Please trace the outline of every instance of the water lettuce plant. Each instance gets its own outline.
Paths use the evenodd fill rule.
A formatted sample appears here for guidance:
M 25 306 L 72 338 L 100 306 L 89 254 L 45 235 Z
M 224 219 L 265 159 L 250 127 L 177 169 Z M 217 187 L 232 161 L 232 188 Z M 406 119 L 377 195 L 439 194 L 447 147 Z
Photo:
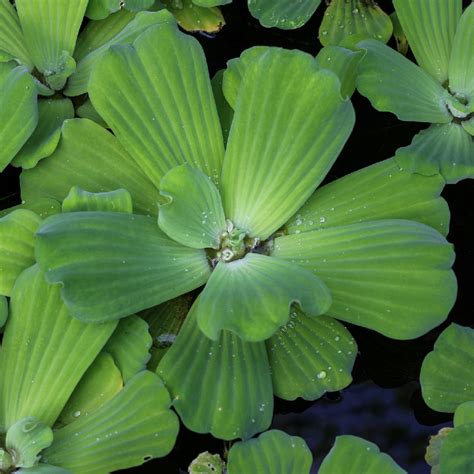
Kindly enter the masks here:
M 10 313 L 4 330 L 0 363 L 0 429 L 2 433 L 0 451 L 0 468 L 2 472 L 43 473 L 104 473 L 142 464 L 146 460 L 166 455 L 174 445 L 179 425 L 176 415 L 169 409 L 171 402 L 168 392 L 157 375 L 145 370 L 151 340 L 146 323 L 135 315 L 122 321 L 99 324 L 87 324 L 70 317 L 60 297 L 60 287 L 47 284 L 38 267 L 34 265 L 23 272 L 17 280 L 10 301 Z
M 368 98 L 377 110 L 392 112 L 401 120 L 428 123 L 432 125 L 417 134 L 410 145 L 399 149 L 396 154 L 397 162 L 402 168 L 427 175 L 441 173 L 448 183 L 454 183 L 462 179 L 474 177 L 474 12 L 474 5 L 469 5 L 462 14 L 462 0 L 444 1 L 414 2 L 407 0 L 393 0 L 398 18 L 419 66 L 381 43 L 371 40 L 362 41 L 358 46 L 365 51 L 365 57 L 361 60 L 357 83 L 359 92 Z

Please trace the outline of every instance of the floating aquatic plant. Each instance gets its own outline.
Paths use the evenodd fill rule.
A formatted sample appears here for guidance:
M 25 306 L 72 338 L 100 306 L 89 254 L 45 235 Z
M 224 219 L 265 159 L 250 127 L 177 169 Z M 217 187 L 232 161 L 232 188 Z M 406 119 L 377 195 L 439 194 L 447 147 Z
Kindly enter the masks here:
M 448 183 L 454 183 L 462 179 L 474 177 L 474 57 L 474 5 L 470 5 L 462 14 L 462 0 L 419 2 L 404 0 L 394 0 L 398 18 L 419 66 L 378 41 L 366 40 L 357 45 L 365 51 L 365 57 L 361 60 L 357 83 L 359 92 L 368 98 L 377 110 L 395 113 L 400 120 L 428 123 L 432 125 L 417 134 L 410 145 L 399 149 L 396 154 L 397 163 L 404 169 L 427 175 L 442 174 Z

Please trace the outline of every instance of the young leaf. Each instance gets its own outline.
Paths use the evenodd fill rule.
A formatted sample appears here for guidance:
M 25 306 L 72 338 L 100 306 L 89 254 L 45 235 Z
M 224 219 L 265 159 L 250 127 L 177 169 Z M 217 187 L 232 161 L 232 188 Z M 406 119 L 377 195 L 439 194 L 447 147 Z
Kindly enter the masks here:
M 184 423 L 189 429 L 201 433 L 209 433 L 218 438 L 228 440 L 239 438 L 247 439 L 269 427 L 272 418 L 273 406 L 272 384 L 264 343 L 248 343 L 228 331 L 223 331 L 217 341 L 213 341 L 204 336 L 197 325 L 196 310 L 197 300 L 186 319 L 178 337 L 158 365 L 157 372 L 163 379 L 174 400 L 173 405 Z
M 451 269 L 454 258 L 452 246 L 439 234 L 430 227 L 412 221 L 394 220 L 379 220 L 329 228 L 276 238 L 272 255 L 299 265 L 315 273 L 328 285 L 334 300 L 327 314 L 338 319 L 369 328 L 395 339 L 410 339 L 422 335 L 445 320 L 454 303 L 457 289 L 456 279 Z
M 36 258 L 39 264 L 46 272 L 46 278 L 49 282 L 63 284 L 62 296 L 72 315 L 86 322 L 100 322 L 121 318 L 158 304 L 204 285 L 209 276 L 210 270 L 204 251 L 187 248 L 171 240 L 161 231 L 153 219 L 137 215 L 114 212 L 73 212 L 50 217 L 44 221 L 37 234 Z
M 319 69 L 313 57 L 305 53 L 271 48 L 247 69 L 240 87 L 222 172 L 222 197 L 226 216 L 239 228 L 246 231 L 251 237 L 266 239 L 290 218 L 307 199 L 322 180 L 337 157 L 349 135 L 354 123 L 354 113 L 351 103 L 341 100 L 339 80 L 332 72 Z
M 222 329 L 230 330 L 246 341 L 262 341 L 273 335 L 279 327 L 289 321 L 291 303 L 298 303 L 303 310 L 312 316 L 317 316 L 326 312 L 331 304 L 331 296 L 325 284 L 308 270 L 284 260 L 255 253 L 249 253 L 243 258 L 226 263 L 219 262 L 210 277 L 202 293 L 196 310 L 199 327 L 207 337 L 217 340 Z
M 132 200 L 129 192 L 124 189 L 120 189 L 113 191 L 102 193 L 89 193 L 74 185 L 64 200 L 62 206 L 62 213 L 75 212 L 94 211 L 113 212 L 132 213 L 133 209 Z
M 260 435 L 258 438 L 234 444 L 229 452 L 227 468 L 229 474 L 238 474 L 246 472 L 251 472 L 254 474 L 309 474 L 312 462 L 312 455 L 306 443 L 302 438 L 295 436 L 291 436 L 279 430 L 271 430 Z

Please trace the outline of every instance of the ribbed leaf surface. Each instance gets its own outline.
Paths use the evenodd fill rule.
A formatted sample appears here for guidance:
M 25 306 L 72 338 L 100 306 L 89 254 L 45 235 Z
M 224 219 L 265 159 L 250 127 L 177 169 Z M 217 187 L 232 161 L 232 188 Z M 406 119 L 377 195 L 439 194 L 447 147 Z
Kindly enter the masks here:
M 409 146 L 398 148 L 395 158 L 399 165 L 408 171 L 428 176 L 440 173 L 448 183 L 455 183 L 466 178 L 474 178 L 474 143 L 472 137 L 465 131 L 461 125 L 452 122 L 445 124 L 434 124 L 418 133 Z
M 440 195 L 445 183 L 439 175 L 427 177 L 401 170 L 393 158 L 362 169 L 334 181 L 318 189 L 292 219 L 285 226 L 289 234 L 293 234 L 354 223 L 384 219 L 405 219 L 418 221 L 431 226 L 444 235 L 448 234 L 450 213 L 447 203 Z
M 457 406 L 466 401 L 474 400 L 474 373 L 472 369 L 474 365 L 474 329 L 452 324 L 440 334 L 433 349 L 424 359 L 420 375 L 420 381 L 424 400 L 432 409 L 443 412 L 454 412 Z
M 357 353 L 357 347 L 355 341 L 343 325 L 331 318 L 323 316 L 316 318 L 308 316 L 300 311 L 292 310 L 290 317 L 290 321 L 273 336 L 266 341 L 275 395 L 286 400 L 294 400 L 298 397 L 308 400 L 314 400 L 322 396 L 325 392 L 341 390 L 349 385 L 352 381 L 351 372 Z
M 306 443 L 302 438 L 295 436 L 291 436 L 279 430 L 271 430 L 262 434 L 256 439 L 251 440 L 234 444 L 229 452 L 227 469 L 229 474 L 238 474 L 248 472 L 255 474 L 309 474 L 312 462 L 312 455 Z
M 0 219 L 0 294 L 10 296 L 16 279 L 23 270 L 27 268 L 35 262 L 34 252 L 35 238 L 35 234 L 41 222 L 41 218 L 35 213 L 28 210 L 18 209 L 5 216 Z
M 333 73 L 319 69 L 313 57 L 302 52 L 271 48 L 247 68 L 240 88 L 227 147 L 222 174 L 222 195 L 226 216 L 239 228 L 248 232 L 250 236 L 265 239 L 287 221 L 308 198 L 323 179 L 340 152 L 352 129 L 354 122 L 354 113 L 351 103 L 343 101 L 340 94 L 340 82 Z
M 204 336 L 197 324 L 195 310 L 196 304 L 191 310 L 176 340 L 161 361 L 156 372 L 163 378 L 174 399 L 173 405 L 188 428 L 199 433 L 209 433 L 218 438 L 229 440 L 239 438 L 249 438 L 255 434 L 268 428 L 271 421 L 273 409 L 273 400 L 272 383 L 264 343 L 248 343 L 227 331 L 222 332 L 219 340 L 213 341 Z
M 100 322 L 128 316 L 135 312 L 158 304 L 199 287 L 208 279 L 210 270 L 204 251 L 184 247 L 169 239 L 158 227 L 154 219 L 137 215 L 114 212 L 75 212 L 48 217 L 40 228 L 37 234 L 36 256 L 40 266 L 45 270 L 47 280 L 52 283 L 63 283 L 62 296 L 72 315 L 84 321 Z
M 0 395 L 3 412 L 3 425 L 7 428 L 17 421 L 28 416 L 33 416 L 51 426 L 57 418 L 82 376 L 94 360 L 115 328 L 115 322 L 98 325 L 88 325 L 71 318 L 61 300 L 59 287 L 49 285 L 36 265 L 24 271 L 17 281 L 12 295 L 9 320 L 3 338 L 1 368 L 0 372 L 2 379 Z
M 89 88 L 93 105 L 111 127 L 119 140 L 155 185 L 159 184 L 161 177 L 174 166 L 187 163 L 197 167 L 214 179 L 218 180 L 223 154 L 223 139 L 203 51 L 195 39 L 180 33 L 174 24 L 163 24 L 149 29 L 136 40 L 133 45 L 111 47 L 99 62 L 90 80 Z
M 133 213 L 131 195 L 124 189 L 120 189 L 113 191 L 102 193 L 90 193 L 75 186 L 71 188 L 68 195 L 64 200 L 62 206 L 62 213 L 72 212 L 95 211 Z
M 324 314 L 331 306 L 331 296 L 326 286 L 321 280 L 308 270 L 284 260 L 255 253 L 249 253 L 243 258 L 226 263 L 219 262 L 210 277 L 202 293 L 196 310 L 199 327 L 207 337 L 217 340 L 222 329 L 230 330 L 246 341 L 262 341 L 273 335 L 279 327 L 289 321 L 291 304 L 296 303 L 307 313 L 313 316 Z
M 319 474 L 351 474 L 407 474 L 405 470 L 398 466 L 390 456 L 381 452 L 375 444 L 358 437 L 347 435 L 337 437 L 334 446 L 324 460 L 319 470 Z
M 66 468 L 77 474 L 102 474 L 139 465 L 150 459 L 163 456 L 170 452 L 175 442 L 179 427 L 177 416 L 169 409 L 170 401 L 168 393 L 161 380 L 153 373 L 145 371 L 135 376 L 112 400 L 87 417 L 83 417 L 55 432 L 54 441 L 51 447 L 43 452 L 42 461 Z
M 286 0 L 248 0 L 249 9 L 252 15 L 259 20 L 260 24 L 266 27 L 277 27 L 283 29 L 295 29 L 304 25 L 314 13 L 322 0 L 301 0 L 297 2 L 289 2 Z
M 378 41 L 372 40 L 366 40 L 358 43 L 358 47 L 366 51 L 366 55 L 360 62 L 357 84 L 359 92 L 370 100 L 376 110 L 395 113 L 400 120 L 436 123 L 448 123 L 453 119 L 447 109 L 444 98 L 447 93 L 438 82 L 425 71 L 400 54 Z
M 77 186 L 90 192 L 106 192 L 122 188 L 127 189 L 131 195 L 135 212 L 150 215 L 156 214 L 158 209 L 159 192 L 146 176 L 135 163 L 113 135 L 95 123 L 85 119 L 66 120 L 62 128 L 62 137 L 56 150 L 52 156 L 42 161 L 32 170 L 24 171 L 21 176 L 22 199 L 28 203 L 32 203 L 42 197 L 46 197 L 61 201 L 67 196 L 72 186 Z
M 64 121 L 74 117 L 74 108 L 72 102 L 68 99 L 60 99 L 56 100 L 50 99 L 47 99 L 38 101 L 38 110 L 39 116 L 38 121 L 38 125 L 29 139 L 15 157 L 12 163 L 15 166 L 20 166 L 25 169 L 32 168 L 42 159 L 48 157 L 53 153 L 57 146 L 61 136 L 61 127 Z
M 426 1 L 394 0 L 394 4 L 398 18 L 412 50 L 419 65 L 436 79 L 442 85 L 448 78 L 448 67 L 457 25 L 462 12 L 462 0 L 432 0 Z
M 274 256 L 286 259 L 312 271 L 326 283 L 331 291 L 333 302 L 327 314 L 335 318 L 375 330 L 389 337 L 399 339 L 410 339 L 422 335 L 445 320 L 454 302 L 456 295 L 456 280 L 451 268 L 454 257 L 453 249 L 442 236 L 431 228 L 415 222 L 399 220 L 380 220 L 325 229 L 277 238 L 275 242 Z

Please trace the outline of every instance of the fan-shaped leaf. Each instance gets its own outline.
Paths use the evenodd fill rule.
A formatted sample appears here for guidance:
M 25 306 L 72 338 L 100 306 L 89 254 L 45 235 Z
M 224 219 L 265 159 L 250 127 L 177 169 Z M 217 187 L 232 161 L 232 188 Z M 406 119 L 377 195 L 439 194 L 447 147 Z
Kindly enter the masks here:
M 223 331 L 217 341 L 213 341 L 204 336 L 198 327 L 196 319 L 196 302 L 188 315 L 176 340 L 158 365 L 157 372 L 164 380 L 174 399 L 173 405 L 188 428 L 199 433 L 210 433 L 216 437 L 228 440 L 239 438 L 248 438 L 268 428 L 271 421 L 273 409 L 272 382 L 264 343 L 248 343 L 228 331 Z
M 317 186 L 323 179 L 337 157 L 352 129 L 354 121 L 354 113 L 351 103 L 341 100 L 339 80 L 332 72 L 319 69 L 313 57 L 301 52 L 272 48 L 255 61 L 246 71 L 239 92 L 222 172 L 222 195 L 226 216 L 239 228 L 253 236 L 264 240 L 280 227 L 306 201 Z
M 357 352 L 357 347 L 353 338 L 343 325 L 331 318 L 323 316 L 316 318 L 308 316 L 300 311 L 292 310 L 290 317 L 290 321 L 275 334 L 266 341 L 275 395 L 286 400 L 295 400 L 298 396 L 308 400 L 313 400 L 322 396 L 325 392 L 341 390 L 349 385 L 352 380 L 351 373 Z
M 47 280 L 52 283 L 63 283 L 62 296 L 72 315 L 84 321 L 97 322 L 120 318 L 155 305 L 201 286 L 208 279 L 210 271 L 205 252 L 181 246 L 162 233 L 153 219 L 137 215 L 114 212 L 74 212 L 49 217 L 39 229 L 36 251 L 37 260 L 46 273 Z
M 110 126 L 120 141 L 157 187 L 163 175 L 172 168 L 180 164 L 189 163 L 198 168 L 217 181 L 223 155 L 223 139 L 203 52 L 196 40 L 179 32 L 175 24 L 164 24 L 147 29 L 132 45 L 111 47 L 98 63 L 91 77 L 89 88 L 93 105 Z
M 334 300 L 327 314 L 338 319 L 369 328 L 395 339 L 410 339 L 422 335 L 445 320 L 455 300 L 457 287 L 455 276 L 451 269 L 454 257 L 453 249 L 442 236 L 431 228 L 415 222 L 399 220 L 381 220 L 324 229 L 276 238 L 272 255 L 290 261 L 314 272 L 328 285 Z

